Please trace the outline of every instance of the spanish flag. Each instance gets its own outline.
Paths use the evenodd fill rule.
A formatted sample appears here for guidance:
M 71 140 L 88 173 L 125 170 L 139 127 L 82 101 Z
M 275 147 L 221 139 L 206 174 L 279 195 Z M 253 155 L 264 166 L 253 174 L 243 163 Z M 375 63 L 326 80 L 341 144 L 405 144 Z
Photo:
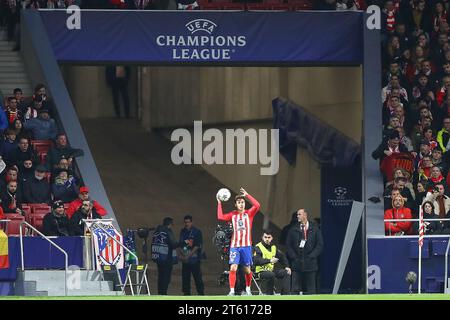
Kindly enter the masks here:
M 0 229 L 0 269 L 5 268 L 9 268 L 8 246 L 8 238 L 4 231 Z

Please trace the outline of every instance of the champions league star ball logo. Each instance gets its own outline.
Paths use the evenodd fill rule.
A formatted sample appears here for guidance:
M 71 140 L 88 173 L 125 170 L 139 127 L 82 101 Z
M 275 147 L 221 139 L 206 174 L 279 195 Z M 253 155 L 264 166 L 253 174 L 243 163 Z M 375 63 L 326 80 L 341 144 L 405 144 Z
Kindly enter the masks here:
M 327 199 L 327 201 L 332 207 L 336 207 L 351 206 L 353 201 L 351 193 L 350 194 L 348 190 L 346 187 L 338 186 L 333 189 L 333 193 L 329 192 L 331 197 L 334 192 L 335 198 L 336 199 Z
M 337 199 L 341 200 L 344 199 L 347 192 L 347 188 L 343 187 L 336 187 L 335 189 L 334 187 L 334 192 L 336 196 L 336 200 Z

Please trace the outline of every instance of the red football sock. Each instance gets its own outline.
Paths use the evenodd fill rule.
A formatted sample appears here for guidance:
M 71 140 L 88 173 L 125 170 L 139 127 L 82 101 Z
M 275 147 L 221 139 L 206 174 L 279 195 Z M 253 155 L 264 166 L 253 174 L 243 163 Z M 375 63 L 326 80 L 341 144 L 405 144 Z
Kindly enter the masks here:
M 245 277 L 246 287 L 250 287 L 251 286 L 252 276 L 252 272 L 248 273 L 250 274 L 245 274 Z
M 229 279 L 230 289 L 234 289 L 236 281 L 236 271 L 230 271 L 229 274 Z

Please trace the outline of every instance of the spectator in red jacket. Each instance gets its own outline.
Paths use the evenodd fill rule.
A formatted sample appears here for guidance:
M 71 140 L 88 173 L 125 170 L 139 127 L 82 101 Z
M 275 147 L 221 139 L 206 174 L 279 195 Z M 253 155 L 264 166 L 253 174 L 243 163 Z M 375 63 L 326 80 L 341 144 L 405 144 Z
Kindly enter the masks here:
M 100 205 L 97 201 L 90 199 L 89 192 L 89 188 L 85 186 L 79 188 L 79 198 L 73 201 L 69 204 L 69 208 L 67 209 L 66 213 L 69 219 L 70 219 L 75 212 L 82 206 L 83 201 L 88 201 L 88 200 L 92 201 L 93 207 L 100 216 L 105 216 L 107 213 L 106 209 Z
M 393 199 L 392 204 L 393 208 L 385 211 L 384 216 L 384 220 L 391 219 L 412 219 L 411 209 L 404 207 L 404 200 L 402 196 L 397 196 Z M 389 221 L 385 221 L 385 235 L 397 235 L 412 234 L 412 221 L 397 221 L 393 222 Z

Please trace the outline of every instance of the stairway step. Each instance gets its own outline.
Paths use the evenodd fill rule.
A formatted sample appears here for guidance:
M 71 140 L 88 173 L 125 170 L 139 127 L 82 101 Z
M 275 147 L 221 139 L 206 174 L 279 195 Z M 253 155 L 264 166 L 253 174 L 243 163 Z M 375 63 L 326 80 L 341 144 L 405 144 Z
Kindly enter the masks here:
M 24 65 L 16 66 L 6 66 L 0 65 L 0 74 L 7 73 L 26 73 Z
M 119 296 L 123 295 L 121 291 L 96 291 L 76 290 L 69 290 L 68 292 L 68 296 Z M 49 296 L 64 296 L 64 291 L 62 291 L 54 294 L 50 293 L 49 292 Z
M 38 281 L 42 280 L 59 281 L 64 281 L 65 275 L 64 270 L 27 270 L 23 271 L 18 271 L 17 279 L 25 281 Z M 93 280 L 101 280 L 101 275 L 100 271 L 84 270 L 80 270 L 80 276 L 82 281 Z
M 0 80 L 4 80 L 11 79 L 11 80 L 16 79 L 24 79 L 28 80 L 28 76 L 23 70 L 22 72 L 12 71 L 13 72 L 7 71 L 9 72 L 0 72 Z
M 12 84 L 16 85 L 17 84 L 29 86 L 30 83 L 28 79 L 26 78 L 1 78 L 0 76 L 0 86 Z
M 23 67 L 23 62 L 19 60 L 1 60 L 0 58 L 0 68 L 3 67 Z
M 22 63 L 22 59 L 21 59 L 20 55 L 17 54 L 13 55 L 0 54 L 0 63 L 7 62 L 18 62 Z
M 79 289 L 75 290 L 94 291 L 112 291 L 112 283 L 108 281 L 81 281 Z M 49 294 L 55 291 L 65 291 L 64 285 L 64 281 L 41 280 L 36 282 L 36 291 L 45 291 L 49 292 Z

